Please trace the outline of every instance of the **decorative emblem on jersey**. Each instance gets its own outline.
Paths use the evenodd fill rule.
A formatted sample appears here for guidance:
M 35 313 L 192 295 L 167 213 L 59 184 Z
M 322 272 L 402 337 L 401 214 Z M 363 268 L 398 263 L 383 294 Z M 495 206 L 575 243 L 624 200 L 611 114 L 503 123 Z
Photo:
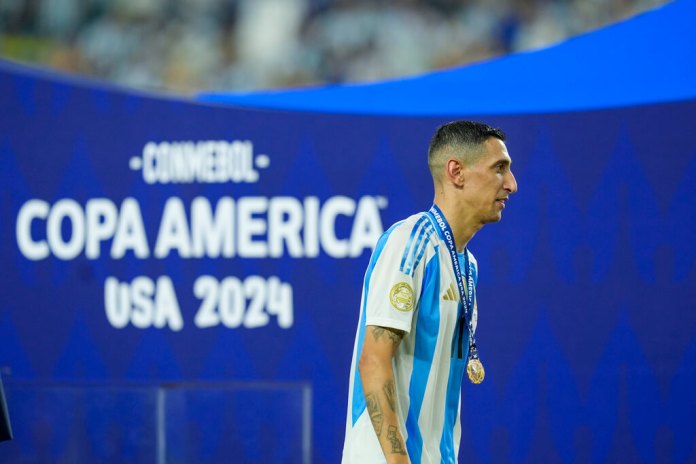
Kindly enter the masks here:
M 391 288 L 390 295 L 390 304 L 396 309 L 403 312 L 407 312 L 413 310 L 414 300 L 414 292 L 412 288 L 408 283 L 402 282 L 396 284 Z
M 449 301 L 454 301 L 454 302 L 458 301 L 458 291 L 451 282 L 449 287 L 446 291 L 443 297 L 444 300 Z

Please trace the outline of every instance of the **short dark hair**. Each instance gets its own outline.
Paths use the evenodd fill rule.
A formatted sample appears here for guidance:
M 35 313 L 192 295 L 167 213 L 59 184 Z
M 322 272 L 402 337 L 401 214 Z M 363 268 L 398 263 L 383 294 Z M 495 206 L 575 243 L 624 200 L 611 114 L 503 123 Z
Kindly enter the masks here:
M 430 142 L 428 153 L 428 164 L 434 179 L 438 179 L 440 174 L 436 172 L 443 162 L 438 155 L 445 149 L 449 148 L 463 151 L 462 161 L 469 163 L 473 162 L 481 152 L 482 146 L 491 136 L 505 142 L 506 136 L 502 130 L 480 122 L 459 120 L 447 123 L 438 127 Z

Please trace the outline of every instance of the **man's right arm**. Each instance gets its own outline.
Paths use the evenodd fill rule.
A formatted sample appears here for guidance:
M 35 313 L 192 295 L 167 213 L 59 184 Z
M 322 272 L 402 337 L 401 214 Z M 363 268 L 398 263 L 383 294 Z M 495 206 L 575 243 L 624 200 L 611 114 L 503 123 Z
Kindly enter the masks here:
M 376 326 L 367 326 L 362 352 L 358 364 L 368 412 L 379 441 L 388 463 L 410 463 L 396 413 L 398 402 L 394 379 L 392 360 L 397 350 L 403 336 L 403 332 L 395 329 Z

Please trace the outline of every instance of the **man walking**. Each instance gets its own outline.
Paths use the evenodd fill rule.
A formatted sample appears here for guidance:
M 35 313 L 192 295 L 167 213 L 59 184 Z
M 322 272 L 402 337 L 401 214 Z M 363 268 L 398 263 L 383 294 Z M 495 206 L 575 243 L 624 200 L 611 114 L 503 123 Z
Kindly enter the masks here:
M 400 463 L 456 463 L 460 439 L 460 402 L 461 384 L 465 370 L 473 383 L 481 383 L 484 373 L 476 348 L 475 333 L 477 318 L 475 287 L 478 275 L 477 261 L 467 247 L 474 235 L 486 224 L 499 221 L 508 199 L 517 189 L 503 132 L 485 124 L 468 121 L 455 121 L 439 127 L 431 140 L 428 155 L 428 163 L 434 186 L 434 204 L 429 211 L 416 214 L 395 224 L 382 235 L 375 248 L 365 275 L 359 322 L 352 362 L 343 464 Z

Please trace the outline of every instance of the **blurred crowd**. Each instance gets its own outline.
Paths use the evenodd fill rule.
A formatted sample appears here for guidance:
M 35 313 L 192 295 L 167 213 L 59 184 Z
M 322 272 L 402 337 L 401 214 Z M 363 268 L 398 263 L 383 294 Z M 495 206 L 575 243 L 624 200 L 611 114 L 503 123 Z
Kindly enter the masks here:
M 661 0 L 245 0 L 0 0 L 0 57 L 47 65 L 67 72 L 87 75 L 142 89 L 188 93 L 206 90 L 251 90 L 346 82 L 363 82 L 407 76 L 469 63 L 511 52 L 545 47 L 566 38 L 628 17 L 666 2 Z

